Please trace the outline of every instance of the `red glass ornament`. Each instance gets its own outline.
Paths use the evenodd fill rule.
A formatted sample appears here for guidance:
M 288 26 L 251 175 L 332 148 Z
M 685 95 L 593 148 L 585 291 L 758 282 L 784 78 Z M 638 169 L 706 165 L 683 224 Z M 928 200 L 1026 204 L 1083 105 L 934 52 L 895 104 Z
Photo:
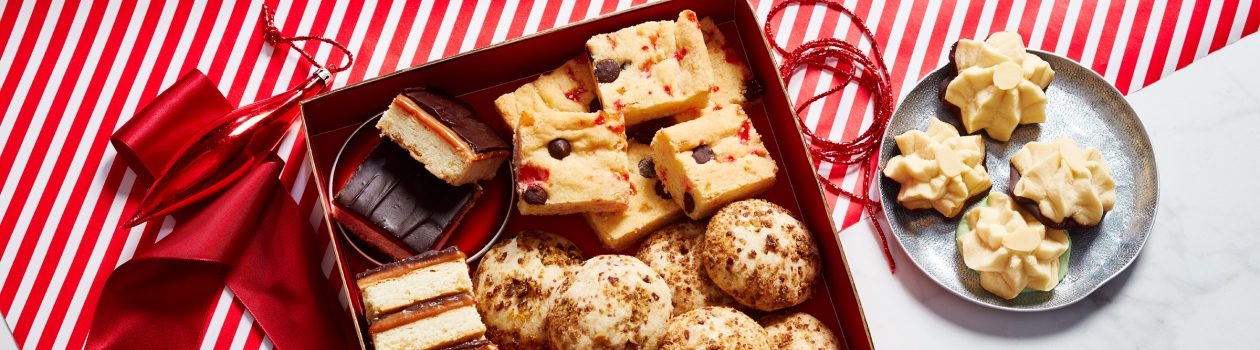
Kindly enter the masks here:
M 166 215 L 220 193 L 263 161 L 281 141 L 298 116 L 298 103 L 325 90 L 331 77 L 331 71 L 320 68 L 305 82 L 283 93 L 239 108 L 225 115 L 201 132 L 181 149 L 148 191 L 135 214 L 121 226 L 130 227 Z

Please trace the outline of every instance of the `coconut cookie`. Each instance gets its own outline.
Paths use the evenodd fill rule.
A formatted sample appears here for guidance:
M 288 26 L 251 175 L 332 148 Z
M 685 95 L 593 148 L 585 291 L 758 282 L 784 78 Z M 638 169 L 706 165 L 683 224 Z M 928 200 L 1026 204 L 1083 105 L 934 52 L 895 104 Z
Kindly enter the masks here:
M 772 311 L 800 304 L 811 296 L 821 270 L 821 260 L 812 235 L 794 215 L 778 205 L 759 199 L 750 199 L 729 204 L 714 215 L 706 231 L 702 258 L 709 276 L 717 286 L 743 304 L 762 311 Z
M 1062 137 L 1053 142 L 1030 142 L 1012 156 L 1011 193 L 1017 202 L 1047 226 L 1063 229 L 1098 226 L 1107 211 L 1111 210 L 1115 203 L 1115 183 L 1108 165 L 1096 148 L 1090 147 L 1083 150 L 1070 138 Z
M 699 22 L 694 12 L 686 10 L 680 13 L 677 21 L 659 21 L 643 23 L 611 33 L 595 35 L 587 41 L 586 46 L 593 63 L 592 72 L 597 85 L 597 91 L 604 110 L 614 113 L 624 113 L 626 124 L 630 125 L 674 114 L 692 108 L 700 108 L 706 105 L 713 83 L 713 73 Z
M 990 292 L 1005 299 L 1012 299 L 1026 289 L 1044 291 L 1052 290 L 1062 278 L 1062 272 L 1066 270 L 1066 259 L 1061 259 L 1070 246 L 1065 231 L 1046 228 L 1031 215 L 1018 209 L 1010 197 L 1001 193 L 991 193 L 987 199 L 986 204 L 973 209 L 965 215 L 965 226 L 961 222 L 957 243 L 966 266 L 979 272 L 981 287 Z
M 600 255 L 589 260 L 579 267 L 562 292 L 555 298 L 548 315 L 547 326 L 549 337 L 555 349 L 655 349 L 666 332 L 672 310 L 670 291 L 663 278 L 644 263 L 633 257 L 621 255 Z
M 706 224 L 701 222 L 686 221 L 669 225 L 651 234 L 641 245 L 636 257 L 658 272 L 665 280 L 671 289 L 675 316 L 706 306 L 720 306 L 736 308 L 744 307 L 716 286 L 707 274 L 701 260 L 701 253 L 704 244 Z
M 752 319 L 743 313 L 733 309 L 724 307 L 706 307 L 687 312 L 672 318 L 665 336 L 661 343 L 661 350 L 705 349 L 718 350 L 734 349 L 749 350 L 770 349 L 766 331 Z
M 984 42 L 964 39 L 957 42 L 951 55 L 957 74 L 945 88 L 942 101 L 957 108 L 957 113 L 968 134 L 985 130 L 989 136 L 998 141 L 1008 141 L 1017 125 L 1045 122 L 1046 95 L 1043 91 L 1053 79 L 1055 73 L 1049 64 L 1036 55 L 1027 53 L 1021 36 L 1014 32 L 1000 32 L 991 34 Z
M 496 243 L 483 257 L 473 277 L 473 288 L 477 303 L 477 309 L 486 324 L 486 337 L 505 349 L 546 349 L 550 345 L 544 326 L 550 305 L 548 301 L 558 294 L 564 280 L 572 275 L 585 258 L 577 246 L 563 237 L 550 233 L 538 231 L 525 231 L 514 237 Z
M 933 118 L 926 132 L 911 130 L 894 137 L 901 154 L 891 158 L 883 170 L 884 175 L 901 184 L 897 199 L 905 207 L 911 209 L 934 209 L 947 217 L 955 217 L 960 213 L 967 199 L 988 190 L 991 186 L 991 180 L 984 166 L 985 146 L 981 136 L 960 136 L 953 126 Z
M 784 350 L 841 350 L 841 343 L 831 330 L 818 319 L 806 313 L 797 312 L 795 313 L 777 313 L 765 316 L 758 320 L 768 335 L 770 348 Z

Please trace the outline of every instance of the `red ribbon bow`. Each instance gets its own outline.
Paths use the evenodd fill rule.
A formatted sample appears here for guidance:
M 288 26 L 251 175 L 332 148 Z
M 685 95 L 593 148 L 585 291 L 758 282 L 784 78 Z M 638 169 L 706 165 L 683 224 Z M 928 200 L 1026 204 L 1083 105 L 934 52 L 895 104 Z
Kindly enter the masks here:
M 199 346 L 216 300 L 225 285 L 234 292 L 278 349 L 326 349 L 358 347 L 349 340 L 356 339 L 320 267 L 323 249 L 317 246 L 315 233 L 300 213 L 296 204 L 278 180 L 284 162 L 273 156 L 219 196 L 202 206 L 186 210 L 171 234 L 116 269 L 105 283 L 91 327 L 86 347 L 90 349 L 193 349 Z M 233 108 L 201 71 L 185 73 L 174 85 L 153 100 L 110 138 L 120 157 L 144 180 L 161 171 L 186 140 Z

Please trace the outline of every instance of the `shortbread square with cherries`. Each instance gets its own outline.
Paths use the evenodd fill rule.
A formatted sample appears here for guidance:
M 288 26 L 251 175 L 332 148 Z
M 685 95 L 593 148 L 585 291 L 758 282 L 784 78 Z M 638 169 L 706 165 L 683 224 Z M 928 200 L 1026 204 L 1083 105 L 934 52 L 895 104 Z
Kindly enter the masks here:
M 709 216 L 726 204 L 735 201 L 750 198 L 763 192 L 773 185 L 778 168 L 742 107 L 737 104 L 718 110 L 705 110 L 699 118 L 662 129 L 656 133 L 652 145 L 657 173 L 667 190 L 690 218 L 699 219 Z
M 596 98 L 595 85 L 591 72 L 589 58 L 585 55 L 580 55 L 554 70 L 543 74 L 533 81 L 523 85 L 513 92 L 502 95 L 495 100 L 495 106 L 506 124 L 514 130 L 523 112 L 596 112 L 602 108 Z
M 694 12 L 688 10 L 681 12 L 677 21 L 664 21 L 648 22 L 611 33 L 596 35 L 587 41 L 587 49 L 590 55 L 599 98 L 605 111 L 624 114 L 627 126 L 692 109 L 706 106 L 714 81 L 712 68 L 699 21 Z
M 615 251 L 627 250 L 642 237 L 684 217 L 681 207 L 666 192 L 656 173 L 653 151 L 650 146 L 630 140 L 628 152 L 630 171 L 631 189 L 627 210 L 608 212 L 589 212 L 582 215 L 606 247 Z
M 601 212 L 626 210 L 630 187 L 627 160 L 627 143 L 624 131 L 625 125 L 619 115 L 600 112 L 591 113 L 573 112 L 524 112 L 519 120 L 515 138 L 514 159 L 517 179 L 518 210 L 525 215 L 558 215 L 585 212 Z

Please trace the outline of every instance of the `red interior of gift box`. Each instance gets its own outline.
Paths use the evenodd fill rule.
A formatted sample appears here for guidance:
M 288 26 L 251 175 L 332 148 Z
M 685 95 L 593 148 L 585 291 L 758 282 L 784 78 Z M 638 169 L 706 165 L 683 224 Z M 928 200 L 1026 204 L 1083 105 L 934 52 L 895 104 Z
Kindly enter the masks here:
M 584 52 L 584 42 L 591 36 L 654 20 L 673 20 L 681 10 L 690 9 L 717 22 L 734 50 L 742 53 L 751 70 L 767 88 L 762 103 L 745 108 L 780 168 L 774 187 L 757 198 L 769 200 L 799 214 L 816 239 L 824 263 L 823 283 L 810 300 L 789 310 L 808 312 L 824 322 L 852 349 L 868 349 L 872 346 L 858 299 L 821 187 L 816 179 L 814 162 L 809 156 L 773 57 L 750 4 L 742 0 L 716 1 L 682 0 L 660 2 L 619 12 L 435 61 L 326 93 L 302 104 L 306 138 L 326 215 L 331 211 L 332 191 L 354 170 L 357 160 L 335 166 L 340 150 L 358 127 L 387 108 L 396 94 L 406 87 L 439 86 L 473 105 L 482 119 L 496 126 L 506 139 L 511 134 L 493 107 L 493 100 Z M 558 233 L 575 242 L 588 257 L 608 253 L 634 254 L 638 246 L 617 253 L 604 248 L 580 215 L 552 216 L 523 216 L 512 209 L 502 235 L 508 237 L 528 228 Z M 350 245 L 330 216 L 326 226 L 317 228 L 333 236 L 338 269 L 346 282 L 344 288 L 357 316 L 355 322 L 362 340 L 367 327 L 360 308 L 358 291 L 353 282 L 353 275 L 376 266 Z M 448 244 L 467 245 L 481 237 L 459 237 L 461 231 L 485 231 L 491 216 L 466 218 Z M 340 159 L 362 159 L 373 144 L 356 142 Z M 477 205 L 494 205 L 504 200 L 500 198 L 481 198 Z

